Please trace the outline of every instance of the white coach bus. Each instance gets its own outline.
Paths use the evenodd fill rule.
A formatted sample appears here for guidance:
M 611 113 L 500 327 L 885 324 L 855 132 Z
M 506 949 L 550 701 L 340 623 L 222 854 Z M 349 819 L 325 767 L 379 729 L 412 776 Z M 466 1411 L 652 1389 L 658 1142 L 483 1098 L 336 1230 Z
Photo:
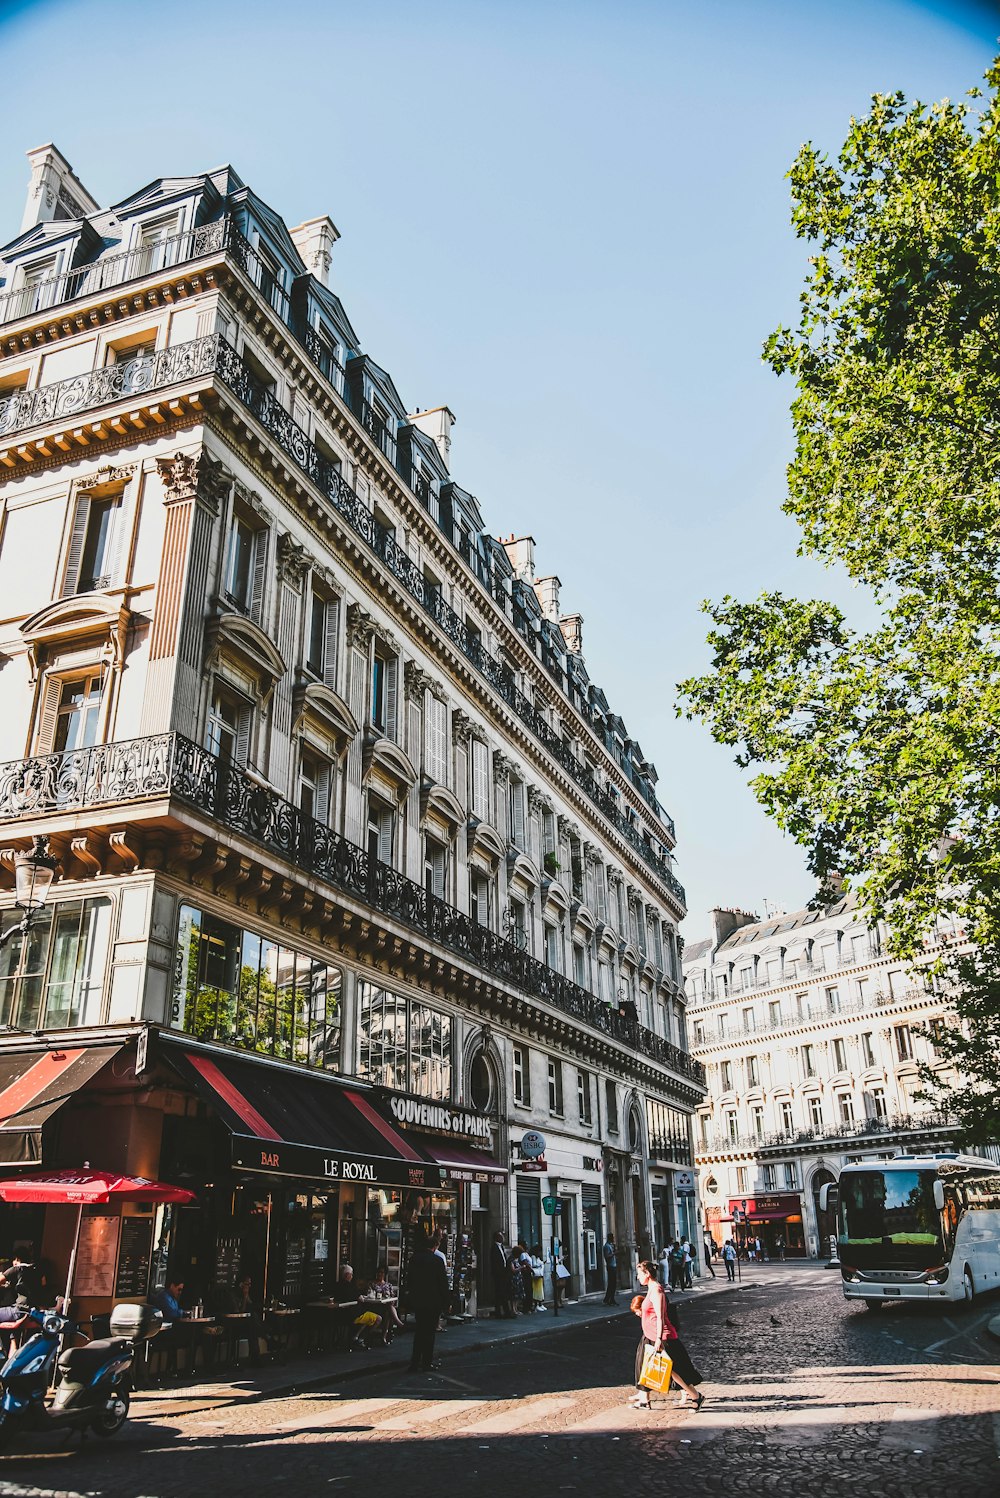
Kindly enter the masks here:
M 888 1161 L 858 1162 L 844 1167 L 838 1184 L 821 1187 L 820 1206 L 825 1212 L 836 1200 L 838 1249 L 844 1293 L 848 1300 L 864 1300 L 870 1310 L 895 1299 L 971 1301 L 977 1293 L 1000 1288 L 1000 1166 L 979 1158 L 954 1154 L 903 1154 Z

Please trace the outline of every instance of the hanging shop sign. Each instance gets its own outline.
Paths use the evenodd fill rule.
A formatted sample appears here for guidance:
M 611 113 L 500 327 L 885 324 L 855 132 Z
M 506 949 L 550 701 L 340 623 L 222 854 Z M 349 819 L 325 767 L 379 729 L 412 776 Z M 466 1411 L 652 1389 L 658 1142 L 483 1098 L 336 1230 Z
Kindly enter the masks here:
M 545 1136 L 538 1130 L 527 1130 L 522 1136 L 520 1142 L 520 1152 L 523 1158 L 530 1159 L 541 1157 L 544 1153 L 546 1146 Z
M 328 1150 L 322 1147 L 243 1137 L 234 1135 L 232 1139 L 232 1161 L 235 1168 L 272 1175 L 298 1177 L 322 1181 L 332 1186 L 340 1183 L 408 1186 L 416 1189 L 440 1186 L 443 1174 L 438 1166 L 409 1160 L 356 1155 Z
M 547 1160 L 543 1157 L 539 1157 L 534 1159 L 521 1160 L 515 1164 L 514 1169 L 518 1171 L 525 1172 L 545 1173 L 548 1169 Z
M 490 1148 L 492 1140 L 491 1122 L 489 1118 L 468 1110 L 412 1097 L 404 1094 L 390 1094 L 388 1101 L 395 1122 L 403 1128 L 412 1127 L 425 1133 L 445 1136 L 455 1141 L 463 1141 Z
M 675 1173 L 674 1178 L 674 1183 L 676 1191 L 679 1196 L 689 1195 L 693 1195 L 695 1190 L 693 1173 L 689 1171 L 683 1170 Z

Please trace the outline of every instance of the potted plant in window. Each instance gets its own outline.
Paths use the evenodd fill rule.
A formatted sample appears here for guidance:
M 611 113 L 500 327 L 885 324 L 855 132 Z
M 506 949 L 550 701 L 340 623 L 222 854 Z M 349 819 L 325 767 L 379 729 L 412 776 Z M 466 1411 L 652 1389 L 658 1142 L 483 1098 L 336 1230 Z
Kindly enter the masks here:
M 551 851 L 544 854 L 543 862 L 543 868 L 546 875 L 553 877 L 557 876 L 560 870 L 560 864 L 555 853 Z

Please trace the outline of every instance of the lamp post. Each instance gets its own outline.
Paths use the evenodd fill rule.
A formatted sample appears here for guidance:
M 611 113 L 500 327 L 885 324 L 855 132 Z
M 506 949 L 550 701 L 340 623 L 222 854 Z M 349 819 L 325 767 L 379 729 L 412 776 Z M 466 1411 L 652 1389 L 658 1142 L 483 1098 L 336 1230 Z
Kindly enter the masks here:
M 23 912 L 22 920 L 0 936 L 0 950 L 7 946 L 16 934 L 27 935 L 34 916 L 45 905 L 56 870 L 56 859 L 48 852 L 48 836 L 35 834 L 31 851 L 19 851 L 14 858 L 15 888 L 15 907 Z

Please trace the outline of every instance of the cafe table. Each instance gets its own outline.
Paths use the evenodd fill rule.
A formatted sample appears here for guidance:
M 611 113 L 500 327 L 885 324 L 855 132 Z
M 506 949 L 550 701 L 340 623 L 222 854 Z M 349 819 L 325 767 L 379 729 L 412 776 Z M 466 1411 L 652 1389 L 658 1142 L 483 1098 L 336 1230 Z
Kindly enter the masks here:
M 353 1315 L 347 1316 L 340 1314 L 347 1312 L 356 1313 L 359 1305 L 358 1300 L 337 1302 L 332 1297 L 307 1303 L 306 1309 L 314 1313 L 311 1319 L 307 1341 L 307 1351 L 321 1350 L 326 1345 L 336 1345 L 339 1333 L 353 1321 Z
M 264 1317 L 264 1324 L 274 1345 L 277 1356 L 283 1362 L 286 1356 L 289 1338 L 301 1313 L 298 1309 L 286 1307 L 272 1307 L 265 1310 Z

